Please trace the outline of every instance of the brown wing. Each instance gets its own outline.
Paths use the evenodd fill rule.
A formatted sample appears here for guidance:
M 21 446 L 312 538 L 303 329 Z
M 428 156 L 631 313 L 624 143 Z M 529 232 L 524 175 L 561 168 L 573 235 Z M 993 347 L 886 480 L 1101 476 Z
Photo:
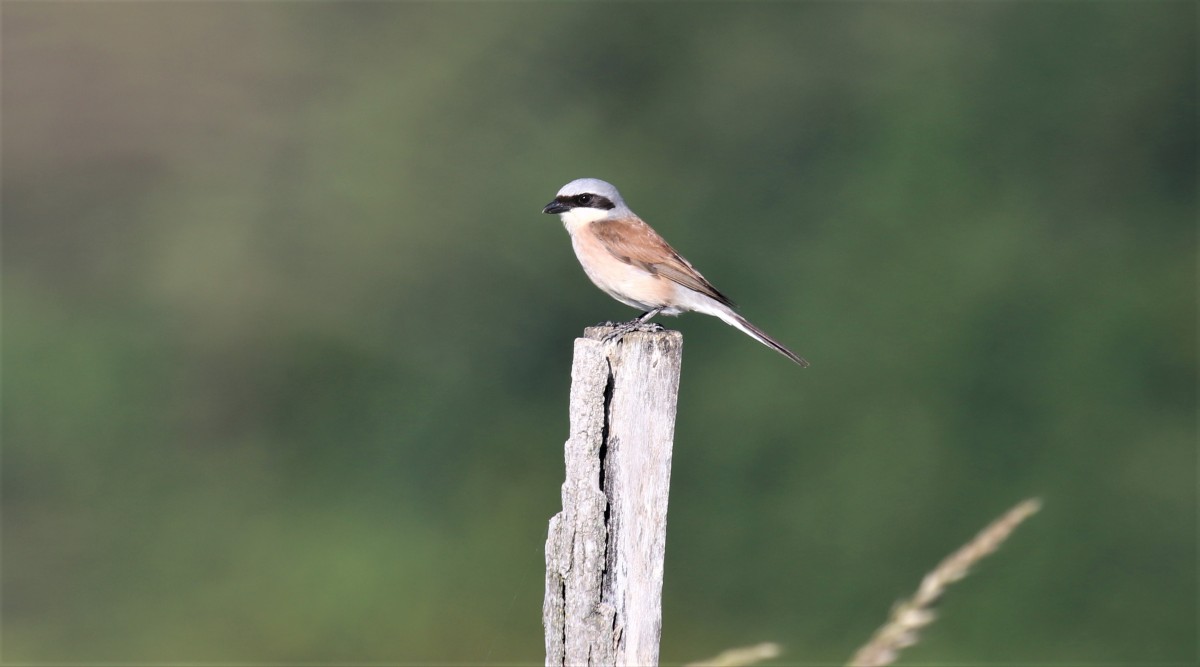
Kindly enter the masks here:
M 677 253 L 668 243 L 643 221 L 636 218 L 598 221 L 591 223 L 593 230 L 610 254 L 621 261 L 641 268 L 652 274 L 661 276 L 685 287 L 701 293 L 727 306 L 734 307 L 732 301 L 722 294 L 713 286 L 684 258 Z

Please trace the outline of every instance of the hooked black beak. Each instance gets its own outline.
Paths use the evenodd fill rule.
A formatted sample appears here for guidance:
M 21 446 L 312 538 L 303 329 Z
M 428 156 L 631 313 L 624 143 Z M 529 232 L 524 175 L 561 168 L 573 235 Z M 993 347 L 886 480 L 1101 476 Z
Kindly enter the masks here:
M 546 214 L 556 214 L 565 212 L 569 210 L 569 207 L 557 200 L 553 200 L 544 207 L 542 212 Z

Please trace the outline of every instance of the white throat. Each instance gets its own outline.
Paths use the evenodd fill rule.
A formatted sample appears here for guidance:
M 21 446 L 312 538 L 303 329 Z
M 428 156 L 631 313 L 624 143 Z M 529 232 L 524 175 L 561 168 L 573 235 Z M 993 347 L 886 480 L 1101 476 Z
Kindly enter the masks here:
M 577 207 L 560 214 L 560 218 L 569 233 L 574 234 L 576 230 L 592 222 L 605 219 L 609 217 L 609 211 L 602 209 Z

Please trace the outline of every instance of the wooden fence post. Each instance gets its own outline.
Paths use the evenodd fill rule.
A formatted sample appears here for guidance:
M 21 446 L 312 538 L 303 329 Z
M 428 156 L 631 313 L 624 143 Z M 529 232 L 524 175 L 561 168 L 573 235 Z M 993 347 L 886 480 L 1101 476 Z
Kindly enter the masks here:
M 635 331 L 612 343 L 601 342 L 608 327 L 591 327 L 575 342 L 570 399 L 570 435 L 565 445 L 566 478 L 562 488 L 563 510 L 551 519 L 545 551 L 547 567 L 543 622 L 546 633 L 546 666 L 613 665 L 657 665 L 661 630 L 661 601 L 668 493 L 683 337 L 676 331 Z

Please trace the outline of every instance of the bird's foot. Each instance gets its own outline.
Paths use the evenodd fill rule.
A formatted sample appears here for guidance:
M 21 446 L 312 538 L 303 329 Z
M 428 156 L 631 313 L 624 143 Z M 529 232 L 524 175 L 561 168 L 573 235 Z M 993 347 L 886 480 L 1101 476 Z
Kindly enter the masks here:
M 664 330 L 662 326 L 656 323 L 646 323 L 640 318 L 636 318 L 628 322 L 620 323 L 607 322 L 600 326 L 613 327 L 613 330 L 603 337 L 603 342 L 612 342 L 617 340 L 627 334 L 635 331 L 644 332 L 658 332 Z

